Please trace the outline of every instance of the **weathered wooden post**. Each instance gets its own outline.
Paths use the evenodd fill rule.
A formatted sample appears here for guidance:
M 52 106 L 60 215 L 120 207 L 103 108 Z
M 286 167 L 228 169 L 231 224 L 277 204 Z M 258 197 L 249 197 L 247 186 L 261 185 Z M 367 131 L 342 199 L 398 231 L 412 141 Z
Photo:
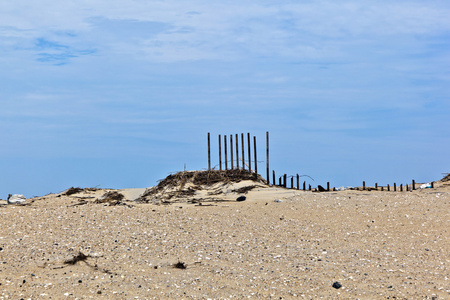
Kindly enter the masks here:
M 291 180 L 291 189 L 295 188 L 294 187 L 294 178 L 292 175 Z
M 296 181 L 297 185 L 297 190 L 299 190 L 299 174 L 296 175 L 296 180 L 297 182 Z
M 330 191 L 330 182 L 327 182 L 327 191 Z
M 238 140 L 238 134 L 235 135 L 236 141 L 236 168 L 239 169 L 239 155 Z
M 251 146 L 250 133 L 247 133 L 248 150 L 248 166 L 250 173 L 251 171 Z
M 220 133 L 218 137 L 219 143 L 219 170 L 222 170 L 222 165 L 221 150 L 221 137 Z
M 257 165 L 257 155 L 256 140 L 256 136 L 253 136 L 254 148 L 254 155 L 255 169 L 255 173 L 258 174 Z
M 284 186 L 286 189 L 287 185 L 287 174 L 285 174 L 283 176 Z
M 282 178 L 280 176 L 279 179 L 279 186 L 282 187 L 282 180 L 281 182 Z
M 230 157 L 231 165 L 231 169 L 234 169 L 234 165 L 233 152 L 234 151 L 233 144 L 233 135 L 230 135 Z
M 391 185 L 387 184 L 387 191 L 390 191 L 390 186 Z
M 306 181 L 304 181 L 303 184 L 303 191 L 306 191 Z
M 275 172 L 273 169 L 273 185 L 276 185 L 276 179 Z
M 400 184 L 400 190 L 402 193 L 403 189 L 403 184 Z
M 269 175 L 269 133 L 267 130 L 266 135 L 266 171 L 267 179 L 267 183 L 270 184 Z
M 412 190 L 415 190 L 415 180 L 412 180 Z
M 309 191 L 311 191 L 311 188 L 312 190 L 310 183 L 309 185 Z
M 406 191 L 409 191 L 409 185 L 407 183 L 406 187 Z
M 211 158 L 210 153 L 211 155 L 210 150 L 210 135 L 209 131 L 207 135 L 208 151 L 208 170 L 211 170 Z
M 381 186 L 381 191 L 384 191 L 384 188 L 385 187 Z
M 431 188 L 434 188 L 434 181 L 432 181 L 431 184 Z
M 227 159 L 227 137 L 228 136 L 224 135 L 224 152 L 225 166 L 225 170 L 228 170 Z
M 366 189 L 365 185 L 365 181 L 363 181 L 363 190 L 365 190 Z
M 241 133 L 241 139 L 242 161 L 242 167 L 245 171 L 245 149 L 244 144 L 245 146 L 244 141 L 244 135 L 245 134 Z
M 375 189 L 378 189 L 378 183 L 375 183 Z
M 396 183 L 394 181 L 394 191 L 396 191 Z

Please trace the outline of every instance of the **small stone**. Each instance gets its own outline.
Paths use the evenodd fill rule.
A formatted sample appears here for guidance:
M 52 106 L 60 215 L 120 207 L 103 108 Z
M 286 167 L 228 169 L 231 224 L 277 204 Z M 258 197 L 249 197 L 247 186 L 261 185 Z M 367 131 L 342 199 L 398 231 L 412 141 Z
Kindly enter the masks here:
M 235 200 L 238 201 L 245 201 L 246 200 L 246 196 L 240 196 Z
M 336 289 L 338 289 L 342 287 L 342 285 L 338 282 L 337 281 L 333 283 L 332 287 Z

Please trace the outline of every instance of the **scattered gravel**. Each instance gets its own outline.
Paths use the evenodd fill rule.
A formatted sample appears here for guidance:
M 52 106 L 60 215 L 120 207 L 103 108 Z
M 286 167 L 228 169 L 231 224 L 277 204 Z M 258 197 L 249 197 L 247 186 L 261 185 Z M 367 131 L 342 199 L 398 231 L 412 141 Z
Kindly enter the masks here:
M 253 189 L 246 194 L 246 201 L 213 202 L 212 206 L 181 203 L 169 205 L 157 205 L 146 203 L 111 206 L 85 196 L 73 195 L 51 195 L 33 199 L 28 206 L 5 205 L 0 211 L 0 299 L 83 299 L 87 298 L 122 299 L 234 299 L 251 298 L 365 299 L 450 299 L 450 214 L 449 187 L 409 192 L 387 192 L 347 191 L 316 193 L 273 188 Z M 273 199 L 283 200 L 282 206 Z

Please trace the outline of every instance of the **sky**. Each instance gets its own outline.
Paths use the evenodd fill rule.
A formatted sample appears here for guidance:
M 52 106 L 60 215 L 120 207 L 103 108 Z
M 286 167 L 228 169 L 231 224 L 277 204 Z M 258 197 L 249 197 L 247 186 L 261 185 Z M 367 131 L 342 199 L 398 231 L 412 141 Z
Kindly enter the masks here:
M 265 134 L 270 134 L 270 169 L 281 175 L 309 175 L 301 178 L 311 185 L 358 186 L 365 180 L 367 185 L 437 181 L 450 171 L 450 17 L 450 2 L 446 0 L 420 0 L 264 1 L 211 1 L 88 0 L 56 1 L 0 0 L 0 192 L 0 199 L 16 193 L 31 197 L 60 192 L 70 187 L 131 188 L 151 187 L 175 171 L 207 169 L 207 132 L 211 133 L 212 166 L 218 168 L 218 135 L 248 133 L 257 138 L 258 170 L 265 177 Z

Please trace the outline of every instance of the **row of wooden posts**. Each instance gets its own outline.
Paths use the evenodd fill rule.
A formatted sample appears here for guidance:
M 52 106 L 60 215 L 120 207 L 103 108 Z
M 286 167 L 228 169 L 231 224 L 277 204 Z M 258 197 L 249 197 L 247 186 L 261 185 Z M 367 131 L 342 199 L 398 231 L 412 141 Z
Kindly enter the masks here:
M 239 146 L 239 134 L 229 135 L 229 139 L 227 139 L 227 135 L 218 135 L 219 170 L 222 170 L 222 141 L 223 139 L 224 161 L 224 169 L 228 171 L 228 162 L 230 162 L 230 169 L 247 169 L 251 172 L 258 173 L 256 136 L 253 136 L 253 164 L 254 168 L 252 170 L 251 140 L 252 141 L 250 133 L 247 133 L 247 159 L 246 161 L 245 144 L 245 137 L 244 133 L 240 133 L 240 149 Z M 269 132 L 266 132 L 266 179 L 268 184 L 270 184 L 269 159 Z M 277 185 L 275 171 L 272 171 L 272 184 L 287 188 L 287 173 L 278 178 L 278 183 Z M 211 140 L 210 133 L 207 134 L 208 152 L 208 170 L 211 170 Z M 294 176 L 290 176 L 291 189 L 300 189 L 300 175 L 296 173 L 296 186 L 294 186 Z M 412 186 L 400 184 L 399 191 L 403 191 L 404 187 L 408 192 L 409 189 L 416 190 L 416 185 L 415 180 L 412 180 Z M 370 187 L 366 187 L 365 181 L 363 181 L 362 190 L 379 189 L 378 183 L 375 183 L 375 188 Z M 318 188 L 320 191 L 321 187 L 324 191 L 330 191 L 330 184 L 328 181 L 326 189 L 320 186 Z M 307 182 L 303 181 L 302 189 L 307 191 L 306 183 Z M 393 186 L 393 191 L 397 191 L 397 186 L 395 182 Z M 391 190 L 389 183 L 386 187 L 387 192 Z M 308 190 L 312 190 L 310 183 L 308 186 Z M 381 191 L 383 191 L 384 187 L 380 186 Z M 230 160 L 228 160 L 228 153 L 230 156 Z M 433 181 L 430 186 L 433 187 Z M 228 140 L 229 142 L 229 149 L 228 146 Z M 332 190 L 336 190 L 334 187 Z
M 414 179 L 410 185 L 408 184 L 405 185 L 401 184 L 398 187 L 396 183 L 391 187 L 388 183 L 386 187 L 380 186 L 376 182 L 374 187 L 366 187 L 365 181 L 363 181 L 362 190 L 376 190 L 380 189 L 382 191 L 386 190 L 387 191 L 403 191 L 416 190 L 416 183 Z M 290 176 L 291 181 L 290 188 L 300 190 L 300 181 L 299 179 L 300 177 L 298 173 L 296 176 L 296 186 L 294 186 L 294 176 Z M 287 181 L 287 174 L 285 174 L 277 179 L 279 180 L 278 186 L 285 187 L 283 188 L 288 188 Z M 336 188 L 330 188 L 330 182 L 327 182 L 327 187 L 325 188 L 320 186 L 316 189 L 320 190 L 323 189 L 322 191 L 327 191 L 336 190 Z M 302 188 L 304 190 L 312 190 L 310 183 L 307 189 L 306 183 L 304 180 Z M 276 186 L 275 179 L 275 171 L 273 171 L 273 182 Z M 434 182 L 430 182 L 430 188 L 434 188 Z
M 253 164 L 254 168 L 252 168 L 251 141 L 251 137 L 250 133 L 247 133 L 247 161 L 246 158 L 244 133 L 240 133 L 240 150 L 239 147 L 239 134 L 231 135 L 230 134 L 227 140 L 227 135 L 218 135 L 219 163 L 219 170 L 222 170 L 222 139 L 223 137 L 224 163 L 224 169 L 228 171 L 228 162 L 230 162 L 230 169 L 247 169 L 252 172 L 258 173 L 257 155 L 256 136 L 253 136 Z M 266 158 L 267 180 L 268 184 L 269 182 L 269 132 L 266 132 Z M 210 132 L 207 136 L 208 144 L 208 170 L 211 170 L 211 143 Z M 230 156 L 230 160 L 228 160 L 228 153 Z M 227 144 L 229 139 L 229 149 Z

